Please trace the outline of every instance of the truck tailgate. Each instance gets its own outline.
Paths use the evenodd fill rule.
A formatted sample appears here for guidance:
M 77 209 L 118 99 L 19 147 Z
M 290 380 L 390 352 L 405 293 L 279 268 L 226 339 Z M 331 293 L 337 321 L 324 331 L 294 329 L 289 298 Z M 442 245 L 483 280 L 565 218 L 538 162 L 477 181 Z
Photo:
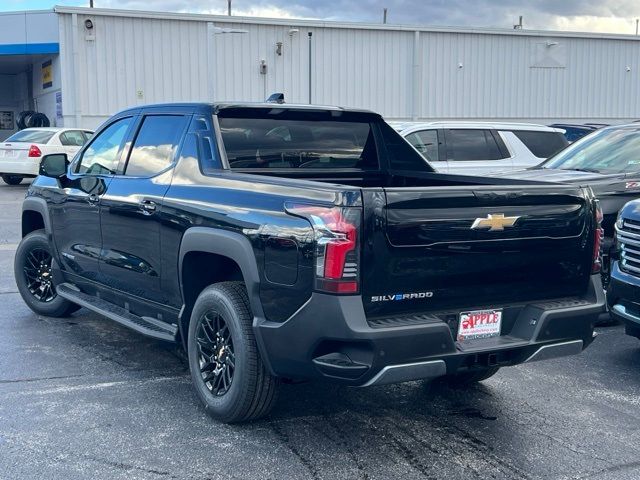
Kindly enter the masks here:
M 492 308 L 519 302 L 561 298 L 580 294 L 586 291 L 591 270 L 594 232 L 592 193 L 587 189 L 571 186 L 518 186 L 511 187 L 439 187 L 363 189 L 366 242 L 363 247 L 362 270 L 362 293 L 367 316 L 386 316 L 412 312 L 422 313 L 470 308 Z

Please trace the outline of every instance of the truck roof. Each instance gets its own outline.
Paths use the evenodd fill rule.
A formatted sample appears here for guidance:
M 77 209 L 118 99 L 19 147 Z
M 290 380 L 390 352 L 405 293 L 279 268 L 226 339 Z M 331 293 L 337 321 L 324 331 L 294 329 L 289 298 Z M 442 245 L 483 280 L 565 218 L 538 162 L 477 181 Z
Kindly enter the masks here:
M 329 111 L 357 113 L 372 115 L 380 117 L 380 115 L 370 110 L 332 106 L 305 104 L 253 102 L 218 102 L 214 103 L 196 102 L 178 102 L 176 103 L 164 103 L 144 105 L 129 108 L 120 112 L 120 114 L 138 112 L 145 110 L 164 110 L 168 111 L 172 110 L 209 112 L 216 113 L 222 110 L 229 109 L 243 109 L 258 108 L 262 109 L 295 110 Z

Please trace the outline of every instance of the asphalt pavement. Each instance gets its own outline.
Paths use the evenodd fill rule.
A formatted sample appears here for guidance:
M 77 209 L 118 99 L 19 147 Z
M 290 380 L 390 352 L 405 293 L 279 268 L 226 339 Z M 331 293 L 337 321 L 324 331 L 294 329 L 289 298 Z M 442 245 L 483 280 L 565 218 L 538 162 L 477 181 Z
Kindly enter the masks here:
M 189 380 L 187 365 L 176 347 L 144 337 L 83 309 L 67 319 L 41 318 L 30 311 L 21 300 L 13 279 L 13 256 L 20 237 L 20 206 L 27 186 L 0 186 L 0 479 L 244 479 L 613 479 L 640 479 L 640 343 L 617 326 L 601 328 L 595 343 L 579 356 L 502 369 L 496 376 L 471 389 L 455 389 L 418 382 L 366 389 L 346 388 L 323 384 L 284 385 L 276 409 L 268 418 L 251 424 L 229 426 L 213 422 L 201 408 Z

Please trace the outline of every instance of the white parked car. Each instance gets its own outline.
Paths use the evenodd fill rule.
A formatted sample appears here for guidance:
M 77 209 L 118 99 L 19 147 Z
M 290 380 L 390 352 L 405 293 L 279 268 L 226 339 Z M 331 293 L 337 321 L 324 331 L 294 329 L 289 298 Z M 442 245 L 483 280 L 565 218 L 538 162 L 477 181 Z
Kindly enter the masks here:
M 569 145 L 562 129 L 533 124 L 448 121 L 422 123 L 390 123 L 437 171 L 455 174 L 482 175 L 489 173 L 523 169 L 535 166 Z
M 34 177 L 38 175 L 40 162 L 42 156 L 55 153 L 66 153 L 70 159 L 94 133 L 90 130 L 74 128 L 28 128 L 17 132 L 0 144 L 0 174 L 3 181 L 11 185 L 17 185 L 26 177 Z

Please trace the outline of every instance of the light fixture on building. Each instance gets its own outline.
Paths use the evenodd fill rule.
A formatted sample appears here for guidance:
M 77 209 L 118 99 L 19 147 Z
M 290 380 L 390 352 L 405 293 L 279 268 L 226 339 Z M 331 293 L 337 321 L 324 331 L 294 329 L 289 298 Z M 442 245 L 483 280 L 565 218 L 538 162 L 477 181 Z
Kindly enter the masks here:
M 283 42 L 279 41 L 277 42 L 276 43 L 276 53 L 278 56 L 282 56 L 282 52 Z

